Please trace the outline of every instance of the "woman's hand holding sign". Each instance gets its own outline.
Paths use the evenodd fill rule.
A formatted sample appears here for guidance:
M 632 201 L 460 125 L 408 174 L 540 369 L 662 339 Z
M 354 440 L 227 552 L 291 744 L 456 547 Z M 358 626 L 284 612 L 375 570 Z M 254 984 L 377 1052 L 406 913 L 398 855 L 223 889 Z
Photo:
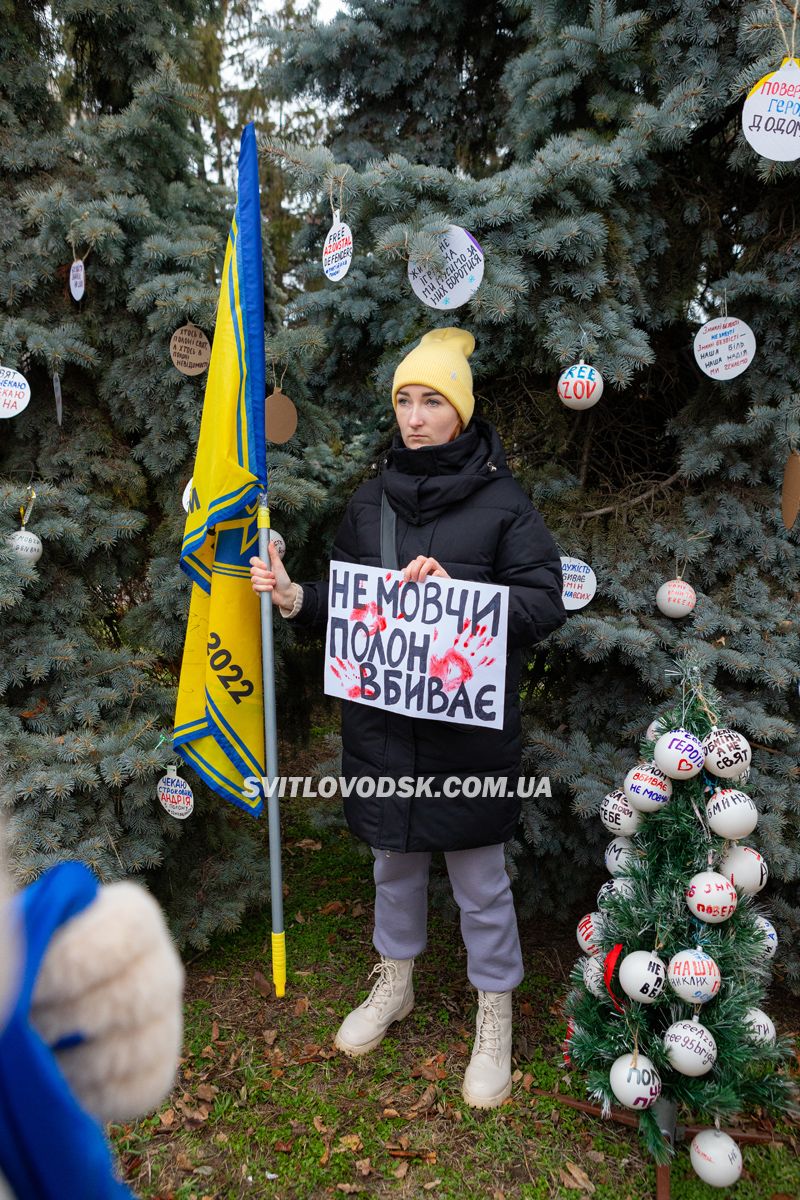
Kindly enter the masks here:
M 411 581 L 420 582 L 429 576 L 434 577 L 451 578 L 447 572 L 435 558 L 421 555 L 411 561 L 403 571 L 404 581 Z
M 275 543 L 270 540 L 268 547 L 270 562 L 268 567 L 261 558 L 255 557 L 250 558 L 250 573 L 253 590 L 258 593 L 272 592 L 274 601 L 280 608 L 291 609 L 294 603 L 298 585 L 291 581 L 279 555 Z

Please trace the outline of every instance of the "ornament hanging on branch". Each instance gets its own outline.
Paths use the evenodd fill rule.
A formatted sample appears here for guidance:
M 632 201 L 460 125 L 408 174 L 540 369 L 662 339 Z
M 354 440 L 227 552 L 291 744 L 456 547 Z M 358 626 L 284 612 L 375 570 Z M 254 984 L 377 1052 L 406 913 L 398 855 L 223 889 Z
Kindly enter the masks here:
M 597 902 L 599 906 L 614 897 L 623 897 L 630 900 L 634 898 L 634 882 L 629 876 L 616 875 L 602 884 L 597 895 Z
M 705 754 L 704 767 L 709 773 L 725 779 L 737 779 L 751 766 L 752 750 L 747 740 L 743 735 L 732 729 L 714 727 L 702 741 Z
M 563 583 L 562 588 L 562 600 L 566 611 L 573 611 L 583 608 L 594 598 L 597 588 L 597 577 L 591 566 L 579 559 L 561 556 L 562 574 Z
M 629 837 L 619 836 L 608 845 L 605 852 L 605 865 L 611 875 L 625 875 L 629 871 L 635 860 L 636 852 L 633 843 Z
M 177 766 L 173 764 L 167 767 L 166 774 L 158 781 L 157 790 L 158 797 L 162 806 L 169 815 L 180 820 L 188 818 L 193 811 L 194 805 L 192 790 L 188 782 L 178 775 Z
M 727 304 L 725 315 L 714 318 L 703 325 L 694 338 L 694 355 L 699 368 L 711 378 L 723 382 L 735 378 L 744 372 L 752 363 L 756 349 L 755 335 L 752 330 L 744 321 L 727 315 Z
M 657 954 L 646 951 L 634 951 L 623 958 L 619 967 L 619 984 L 623 991 L 633 1000 L 645 1004 L 654 1003 L 660 996 L 666 983 L 666 967 Z
M 604 382 L 601 374 L 597 369 L 581 360 L 563 371 L 558 382 L 557 389 L 559 397 L 565 406 L 578 411 L 586 410 L 598 402 L 603 394 Z
M 642 815 L 630 806 L 623 790 L 616 790 L 607 794 L 602 803 L 599 814 L 601 822 L 610 833 L 629 836 L 636 832 L 642 821 Z
M 585 915 L 578 924 L 576 934 L 579 945 L 584 953 L 589 956 L 597 956 L 600 952 L 599 940 L 602 936 L 603 918 L 599 912 L 592 912 Z
M 623 790 L 632 808 L 643 813 L 659 811 L 670 799 L 672 794 L 672 783 L 654 762 L 638 764 L 629 771 L 623 783 Z
M 800 123 L 800 60 L 793 57 L 785 57 L 779 68 L 763 76 L 749 92 L 742 109 L 742 129 L 746 139 L 759 155 L 772 161 L 783 162 L 795 161 L 800 155 Z
M 758 810 L 750 797 L 737 789 L 722 789 L 718 788 L 706 806 L 706 816 L 710 829 L 719 836 L 733 841 L 748 836 L 755 828 L 758 821 Z
M 269 533 L 269 541 L 275 544 L 279 556 L 283 561 L 286 551 L 286 544 L 282 535 L 274 528 L 270 526 Z
M 721 975 L 718 965 L 710 955 L 699 947 L 679 951 L 671 958 L 667 968 L 667 981 L 672 991 L 681 999 L 692 1004 L 705 1004 L 712 1000 L 721 987 Z
M 29 383 L 23 374 L 11 368 L 0 366 L 0 418 L 11 418 L 20 414 L 27 406 L 31 397 L 31 391 Z
M 203 330 L 188 320 L 185 325 L 175 330 L 170 341 L 170 357 L 175 368 L 183 374 L 190 377 L 198 375 L 207 369 L 211 356 L 211 346 Z
M 763 935 L 764 941 L 764 948 L 763 955 L 764 959 L 770 959 L 774 957 L 776 953 L 778 945 L 778 937 L 777 932 L 773 924 L 765 917 L 759 914 L 755 916 L 756 925 Z
M 635 1109 L 645 1109 L 651 1107 L 657 1100 L 661 1092 L 661 1080 L 651 1060 L 642 1054 L 626 1053 L 617 1058 L 611 1067 L 609 1080 L 611 1089 L 618 1101 L 625 1107 Z
M 30 565 L 37 563 L 43 554 L 43 545 L 38 535 L 28 530 L 27 526 L 31 511 L 36 498 L 36 491 L 30 485 L 27 490 L 27 503 L 20 507 L 21 528 L 7 535 L 7 543 L 19 560 Z
M 755 895 L 764 888 L 768 880 L 768 869 L 766 861 L 753 847 L 733 843 L 728 849 L 719 865 L 719 870 L 738 892 L 748 895 Z
M 482 281 L 484 272 L 484 256 L 481 247 L 472 235 L 465 229 L 456 225 L 450 225 L 438 239 L 439 247 L 445 262 L 444 271 L 424 266 L 410 259 L 408 265 L 408 277 L 414 294 L 429 307 L 444 311 L 458 308 L 467 302 L 477 291 Z
M 597 999 L 603 999 L 606 995 L 602 959 L 598 956 L 584 957 L 581 961 L 581 967 L 585 986 Z
M 707 1129 L 697 1133 L 690 1144 L 690 1158 L 693 1169 L 702 1181 L 714 1187 L 729 1187 L 740 1178 L 743 1168 L 742 1155 L 736 1142 L 727 1134 L 717 1129 Z
M 662 734 L 655 743 L 653 760 L 660 771 L 673 780 L 688 779 L 698 775 L 703 766 L 705 757 L 702 741 L 687 730 L 680 727 Z
M 717 1056 L 716 1042 L 711 1033 L 699 1022 L 699 1017 L 692 1020 L 683 1020 L 673 1023 L 664 1033 L 663 1042 L 666 1054 L 673 1069 L 689 1077 L 698 1077 L 708 1073 L 715 1063 Z
M 759 1043 L 774 1044 L 777 1039 L 777 1032 L 773 1021 L 763 1010 L 754 1007 L 748 1010 L 744 1017 L 745 1027 L 745 1035 L 751 1040 Z
M 656 594 L 656 605 L 663 615 L 676 619 L 688 615 L 694 608 L 696 604 L 696 594 L 693 588 L 679 576 L 662 584 Z
M 286 444 L 296 432 L 298 421 L 297 409 L 292 400 L 281 391 L 283 378 L 279 386 L 276 382 L 272 392 L 266 399 L 266 438 L 274 444 Z
M 791 530 L 800 512 L 800 453 L 794 448 L 788 456 L 784 471 L 781 499 L 782 520 L 785 528 Z
M 689 882 L 685 895 L 687 905 L 692 914 L 700 920 L 709 924 L 718 924 L 729 919 L 735 911 L 738 903 L 738 898 L 735 887 L 727 876 L 711 870 L 707 870 L 694 875 Z
M 333 222 L 326 236 L 322 256 L 323 271 L 327 278 L 334 281 L 344 278 L 351 264 L 353 253 L 353 237 L 349 225 L 340 219 L 340 209 L 333 209 Z
M 69 286 L 72 297 L 78 303 L 85 295 L 86 281 L 85 263 L 83 259 L 75 258 L 71 265 L 69 275 Z

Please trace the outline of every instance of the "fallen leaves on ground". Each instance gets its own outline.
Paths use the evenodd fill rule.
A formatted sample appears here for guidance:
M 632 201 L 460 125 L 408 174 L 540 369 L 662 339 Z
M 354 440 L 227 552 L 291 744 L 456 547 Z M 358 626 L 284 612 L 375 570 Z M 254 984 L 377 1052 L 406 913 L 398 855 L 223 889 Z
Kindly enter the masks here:
M 585 1171 L 576 1164 L 568 1161 L 565 1165 L 566 1169 L 559 1169 L 559 1175 L 565 1187 L 575 1190 L 582 1190 L 592 1194 L 596 1191 L 595 1185 L 591 1181 Z
M 339 1143 L 334 1149 L 333 1153 L 342 1153 L 348 1151 L 354 1152 L 363 1149 L 363 1143 L 359 1134 L 347 1134 L 340 1136 Z
M 272 998 L 273 992 L 272 985 L 263 973 L 259 970 L 255 970 L 253 976 L 253 981 L 257 991 L 266 998 Z
M 346 905 L 341 900 L 335 900 L 329 902 L 318 909 L 319 915 L 343 915 L 346 911 Z
M 440 1053 L 426 1060 L 421 1064 L 414 1067 L 411 1072 L 411 1078 L 422 1078 L 432 1081 L 446 1079 L 447 1073 L 442 1064 L 443 1064 L 445 1057 L 444 1053 Z

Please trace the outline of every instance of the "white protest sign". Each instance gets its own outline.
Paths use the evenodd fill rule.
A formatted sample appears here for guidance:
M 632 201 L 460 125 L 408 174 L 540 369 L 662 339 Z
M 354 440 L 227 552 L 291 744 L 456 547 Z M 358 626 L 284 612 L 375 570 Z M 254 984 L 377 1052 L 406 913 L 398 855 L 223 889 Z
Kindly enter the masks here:
M 444 273 L 421 265 L 410 259 L 408 266 L 408 276 L 415 295 L 428 306 L 440 310 L 454 309 L 466 303 L 477 290 L 481 283 L 484 271 L 484 257 L 481 247 L 468 231 L 452 224 L 439 239 L 439 246 L 445 261 Z
M 732 379 L 744 372 L 752 362 L 756 348 L 755 334 L 746 323 L 735 317 L 721 316 L 709 321 L 701 327 L 694 339 L 694 356 L 701 370 L 712 378 L 722 380 Z
M 404 715 L 486 728 L 503 727 L 508 605 L 508 587 L 443 578 L 430 578 L 421 583 L 403 581 L 402 572 L 335 561 L 331 563 L 324 690 L 327 694 Z
M 327 278 L 333 281 L 344 277 L 350 267 L 353 255 L 353 239 L 350 227 L 340 220 L 340 214 L 337 209 L 334 213 L 334 220 L 325 240 L 322 259 L 324 272 Z
M 779 69 L 762 77 L 749 93 L 742 109 L 742 127 L 745 138 L 761 156 L 773 161 L 793 161 L 800 157 L 800 61 L 795 58 L 785 58 Z
M 31 394 L 30 386 L 26 378 L 20 373 L 10 368 L 0 366 L 0 418 L 10 418 L 16 416 L 26 408 L 30 400 Z
M 70 290 L 73 297 L 77 302 L 81 300 L 85 292 L 85 266 L 83 260 L 78 259 L 73 262 L 70 269 L 69 282 Z
M 591 566 L 576 558 L 561 557 L 563 582 L 562 597 L 564 608 L 569 611 L 581 609 L 593 599 L 597 588 L 597 580 L 596 575 Z

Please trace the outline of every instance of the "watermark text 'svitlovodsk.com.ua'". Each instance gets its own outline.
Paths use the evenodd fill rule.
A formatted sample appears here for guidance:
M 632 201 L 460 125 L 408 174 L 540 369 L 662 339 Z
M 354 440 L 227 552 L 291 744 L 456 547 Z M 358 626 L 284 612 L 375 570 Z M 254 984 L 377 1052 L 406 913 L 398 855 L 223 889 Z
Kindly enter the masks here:
M 442 778 L 431 776 L 402 776 L 396 779 L 388 777 L 280 776 L 270 780 L 266 777 L 249 776 L 244 779 L 243 795 L 250 800 L 260 795 L 286 798 L 330 799 L 339 794 L 344 797 L 354 794 L 360 797 L 380 796 L 444 798 L 458 796 L 492 798 L 516 797 L 523 799 L 552 795 L 549 777 L 522 777 L 513 782 L 505 777 L 449 776 Z

